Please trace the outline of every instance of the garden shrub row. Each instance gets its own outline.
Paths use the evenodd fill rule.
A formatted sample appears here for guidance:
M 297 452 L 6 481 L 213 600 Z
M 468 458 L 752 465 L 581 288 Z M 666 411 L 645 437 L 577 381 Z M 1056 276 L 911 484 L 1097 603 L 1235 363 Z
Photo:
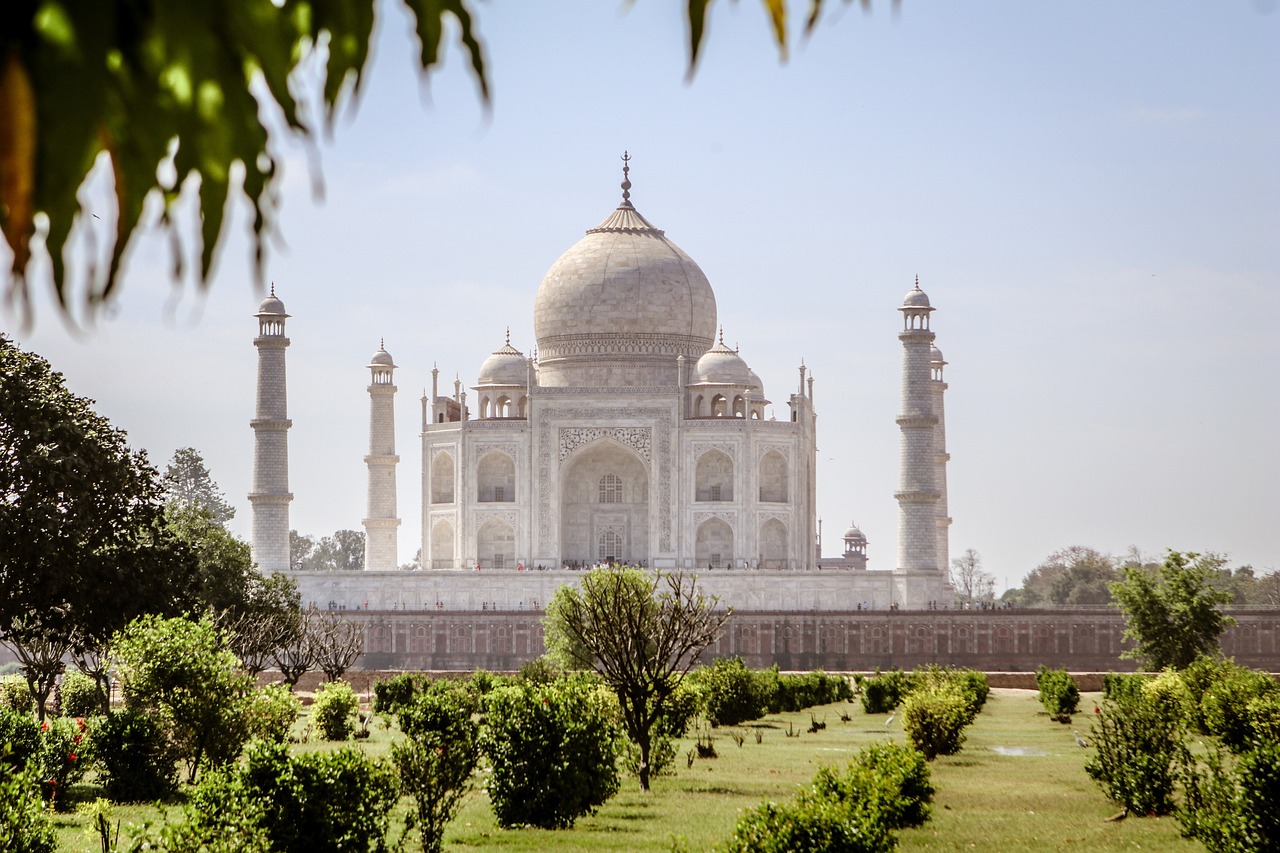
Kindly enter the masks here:
M 1080 699 L 1079 690 L 1074 678 L 1064 669 L 1051 669 L 1042 666 L 1036 669 L 1036 679 L 1039 700 L 1054 721 L 1069 723 L 1072 715 L 1077 713 Z
M 794 712 L 839 701 L 853 701 L 853 692 L 847 678 L 816 671 L 805 674 L 781 674 L 776 666 L 762 671 L 751 671 L 739 657 L 717 659 L 712 664 L 693 671 L 687 679 L 690 689 L 698 696 L 701 710 L 713 725 L 733 726 L 761 718 L 766 713 Z

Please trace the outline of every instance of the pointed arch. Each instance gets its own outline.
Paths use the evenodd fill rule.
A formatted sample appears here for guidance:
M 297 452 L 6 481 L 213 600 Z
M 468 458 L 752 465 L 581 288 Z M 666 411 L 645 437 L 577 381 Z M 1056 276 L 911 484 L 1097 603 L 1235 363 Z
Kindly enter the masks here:
M 766 521 L 761 525 L 759 538 L 760 546 L 760 569 L 780 569 L 789 567 L 788 552 L 788 533 L 785 525 L 779 520 L 775 518 Z
M 510 524 L 499 519 L 490 519 L 483 524 L 477 532 L 476 551 L 478 564 L 483 568 L 509 568 L 515 565 L 515 530 Z
M 430 566 L 434 569 L 450 569 L 456 567 L 455 533 L 453 524 L 448 519 L 439 519 L 431 526 Z
M 788 464 L 783 454 L 776 450 L 770 450 L 761 458 L 759 476 L 759 501 L 764 502 L 784 503 L 788 501 Z
M 515 502 L 515 467 L 514 460 L 504 452 L 493 450 L 482 456 L 477 465 L 476 472 L 477 502 Z
M 696 532 L 695 557 L 697 567 L 721 568 L 733 566 L 734 558 L 734 537 L 733 530 L 727 522 L 718 518 L 711 518 L 699 525 Z
M 455 499 L 455 467 L 453 454 L 442 452 L 435 456 L 431 464 L 431 504 L 444 504 L 453 503 Z
M 734 462 L 728 455 L 718 450 L 709 450 L 698 457 L 695 470 L 695 501 L 732 501 L 734 497 Z

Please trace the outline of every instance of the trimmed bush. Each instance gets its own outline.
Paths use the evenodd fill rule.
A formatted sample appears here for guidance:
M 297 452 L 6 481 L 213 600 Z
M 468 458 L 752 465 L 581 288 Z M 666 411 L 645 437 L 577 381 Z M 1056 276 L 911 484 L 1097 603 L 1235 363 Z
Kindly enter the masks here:
M 41 724 L 40 746 L 37 757 L 37 767 L 44 786 L 44 793 L 53 808 L 65 808 L 68 788 L 83 778 L 91 763 L 91 743 L 86 735 L 87 727 L 82 718 L 71 719 L 54 717 Z
M 765 713 L 766 701 L 763 689 L 766 683 L 738 657 L 716 659 L 711 666 L 699 668 L 689 677 L 702 697 L 703 709 L 712 726 L 732 726 L 758 719 Z
M 522 664 L 518 672 L 517 679 L 522 682 L 534 684 L 547 684 L 552 683 L 564 677 L 565 673 L 548 655 L 542 655 L 540 657 Z
M 838 775 L 830 768 L 821 768 L 815 777 L 812 787 L 815 796 L 868 809 L 891 830 L 919 826 L 928 820 L 934 789 L 930 782 L 930 774 L 925 756 L 917 750 L 906 746 L 884 742 L 862 749 L 843 775 Z
M 769 713 L 794 712 L 816 706 L 829 704 L 839 701 L 853 701 L 853 692 L 846 678 L 826 674 L 820 670 L 802 674 L 779 675 L 776 666 L 759 674 L 766 677 L 773 676 L 765 684 L 764 696 Z
M 247 786 L 241 772 L 234 767 L 221 767 L 206 775 L 193 791 L 184 809 L 184 819 L 162 827 L 159 841 L 150 843 L 152 848 L 169 853 L 276 853 L 280 848 L 274 847 L 265 824 L 265 804 L 256 791 Z
M 1253 731 L 1250 724 L 1249 705 L 1255 700 L 1280 694 L 1280 687 L 1269 674 L 1230 664 L 1220 672 L 1220 678 L 1208 687 L 1200 701 L 1201 716 L 1207 733 L 1218 736 L 1224 745 L 1236 752 L 1244 751 L 1250 747 L 1253 740 Z
M 591 686 L 575 678 L 548 685 L 522 684 L 498 688 L 485 697 L 488 723 L 481 746 L 493 769 L 486 785 L 500 827 L 528 825 L 546 828 L 570 828 L 579 816 L 592 813 L 619 789 L 616 761 L 621 733 L 609 706 L 613 700 L 604 688 Z
M 389 813 L 400 796 L 395 774 L 384 762 L 372 759 L 356 748 L 345 747 L 329 752 L 309 752 L 290 757 L 286 745 L 258 742 L 250 746 L 241 775 L 245 788 L 264 805 L 261 824 L 270 840 L 271 850 L 283 853 L 331 853 L 383 849 Z
M 1131 674 L 1110 672 L 1104 675 L 1103 684 L 1103 700 L 1120 701 L 1126 697 L 1141 696 L 1142 686 L 1150 678 L 1143 674 Z
M 423 690 L 429 679 L 420 674 L 403 673 L 388 679 L 380 679 L 373 685 L 373 712 L 378 713 L 396 713 L 400 707 L 408 705 L 413 702 L 415 695 Z
M 913 691 L 902 703 L 902 726 L 909 743 L 929 760 L 939 755 L 952 755 L 959 752 L 965 739 L 964 729 L 973 721 L 974 713 L 971 709 L 970 702 L 957 687 L 949 686 L 931 686 Z
M 1248 702 L 1247 711 L 1248 723 L 1253 744 L 1268 745 L 1280 744 L 1280 693 L 1273 692 Z
M 61 713 L 68 717 L 91 717 L 101 713 L 102 704 L 96 681 L 91 677 L 77 670 L 68 670 L 63 676 L 61 687 Z
M 1091 741 L 1097 752 L 1085 765 L 1086 773 L 1099 784 L 1110 799 L 1136 814 L 1167 814 L 1172 811 L 1175 782 L 1175 762 L 1184 750 L 1181 739 L 1181 720 L 1169 707 L 1146 697 L 1143 690 L 1125 688 L 1117 692 L 1118 699 L 1104 701 L 1103 709 L 1091 724 Z
M 249 696 L 245 708 L 246 723 L 250 738 L 280 743 L 287 741 L 291 730 L 299 715 L 302 702 L 283 684 L 269 684 L 254 690 Z
M 1188 756 L 1184 756 L 1181 775 L 1184 797 L 1176 812 L 1184 835 L 1200 840 L 1208 849 L 1222 853 L 1247 853 L 1280 849 L 1280 814 L 1275 807 L 1280 800 L 1280 743 L 1273 741 L 1240 754 L 1234 760 L 1215 749 L 1210 750 L 1202 767 Z
M 15 771 L 23 769 L 29 761 L 35 759 L 39 752 L 41 743 L 41 729 L 30 711 L 24 712 L 0 706 L 0 762 L 11 766 Z
M 844 804 L 822 799 L 803 798 L 789 804 L 766 803 L 744 814 L 737 822 L 733 836 L 723 849 L 727 853 L 827 853 L 834 850 L 843 853 L 888 853 L 896 848 L 896 840 L 888 826 L 863 812 L 851 812 Z
M 910 688 L 906 674 L 899 670 L 892 670 L 863 679 L 862 704 L 866 714 L 884 714 L 898 708 Z
M 412 797 L 416 805 L 416 824 L 420 832 L 424 853 L 438 853 L 442 849 L 445 826 L 455 817 L 463 797 L 470 790 L 471 776 L 479 758 L 479 725 L 473 721 L 471 698 L 461 691 L 436 690 L 421 695 L 411 704 L 400 708 L 399 723 L 407 739 L 392 744 L 391 757 L 399 773 L 401 789 Z
M 90 736 L 107 796 L 114 802 L 138 802 L 168 799 L 177 789 L 176 754 L 161 727 L 150 714 L 135 710 L 125 709 L 96 719 L 90 729 Z
M 15 765 L 4 741 L 0 741 L 0 849 L 9 853 L 54 853 L 57 845 L 53 823 L 42 804 L 39 780 L 33 767 Z
M 351 686 L 343 681 L 332 681 L 320 685 L 311 708 L 311 719 L 324 739 L 332 741 L 344 741 L 350 738 L 355 728 L 354 716 L 359 706 L 359 700 Z
M 0 678 L 0 708 L 31 714 L 35 712 L 35 703 L 25 678 L 20 675 L 7 675 Z
M 1077 713 L 1079 704 L 1079 690 L 1074 678 L 1064 669 L 1054 670 L 1041 666 L 1036 670 L 1036 679 L 1040 701 L 1053 720 L 1064 723 L 1070 723 L 1071 715 Z

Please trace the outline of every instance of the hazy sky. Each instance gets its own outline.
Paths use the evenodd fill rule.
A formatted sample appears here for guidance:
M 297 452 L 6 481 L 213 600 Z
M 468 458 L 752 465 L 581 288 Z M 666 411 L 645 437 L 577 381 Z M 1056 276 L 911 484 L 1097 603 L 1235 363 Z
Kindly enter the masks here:
M 396 360 L 401 561 L 411 558 L 420 541 L 420 402 L 432 365 L 468 386 L 509 325 L 514 347 L 533 350 L 533 297 L 548 266 L 617 205 L 621 152 L 631 151 L 634 205 L 702 266 L 715 290 L 726 342 L 738 345 L 783 419 L 801 360 L 814 372 L 819 444 L 818 500 L 829 555 L 852 518 L 869 536 L 872 568 L 891 568 L 896 557 L 900 302 L 916 276 L 933 301 L 936 340 L 946 357 L 952 555 L 974 547 L 1003 589 L 1057 548 L 1217 550 L 1259 568 L 1280 568 L 1280 357 L 1273 329 L 1280 316 L 1280 12 L 1273 2 L 930 2 L 876 3 L 870 15 L 833 1 L 817 33 L 780 64 L 757 0 L 716 4 L 702 64 L 689 84 L 682 5 L 674 0 L 480 3 L 477 17 L 492 72 L 493 106 L 487 114 L 457 52 L 423 87 L 414 73 L 406 19 L 390 7 L 378 22 L 378 49 L 359 104 L 319 147 L 325 199 L 313 198 L 305 148 L 287 144 L 282 244 L 272 250 L 267 273 L 290 312 L 288 364 L 293 527 L 316 536 L 359 525 L 365 511 L 368 361 L 382 337 Z M 3 317 L 22 345 L 41 353 L 162 467 L 177 447 L 196 446 L 238 511 L 233 528 L 248 536 L 257 301 L 241 206 L 208 296 L 170 288 L 166 242 L 149 237 L 132 252 L 122 299 L 91 332 L 72 335 L 42 301 L 33 331 Z

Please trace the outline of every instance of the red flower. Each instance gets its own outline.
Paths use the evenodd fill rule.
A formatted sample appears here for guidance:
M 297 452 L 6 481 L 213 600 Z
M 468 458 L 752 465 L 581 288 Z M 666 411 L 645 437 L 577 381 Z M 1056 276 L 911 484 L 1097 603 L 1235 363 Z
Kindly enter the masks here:
M 48 723 L 49 722 L 43 722 L 41 725 L 41 730 L 44 731 L 48 731 L 50 727 Z
M 78 759 L 75 753 L 71 753 L 68 757 L 69 761 L 74 762 Z
M 73 737 L 73 742 L 77 744 L 81 742 L 82 736 L 78 734 Z

